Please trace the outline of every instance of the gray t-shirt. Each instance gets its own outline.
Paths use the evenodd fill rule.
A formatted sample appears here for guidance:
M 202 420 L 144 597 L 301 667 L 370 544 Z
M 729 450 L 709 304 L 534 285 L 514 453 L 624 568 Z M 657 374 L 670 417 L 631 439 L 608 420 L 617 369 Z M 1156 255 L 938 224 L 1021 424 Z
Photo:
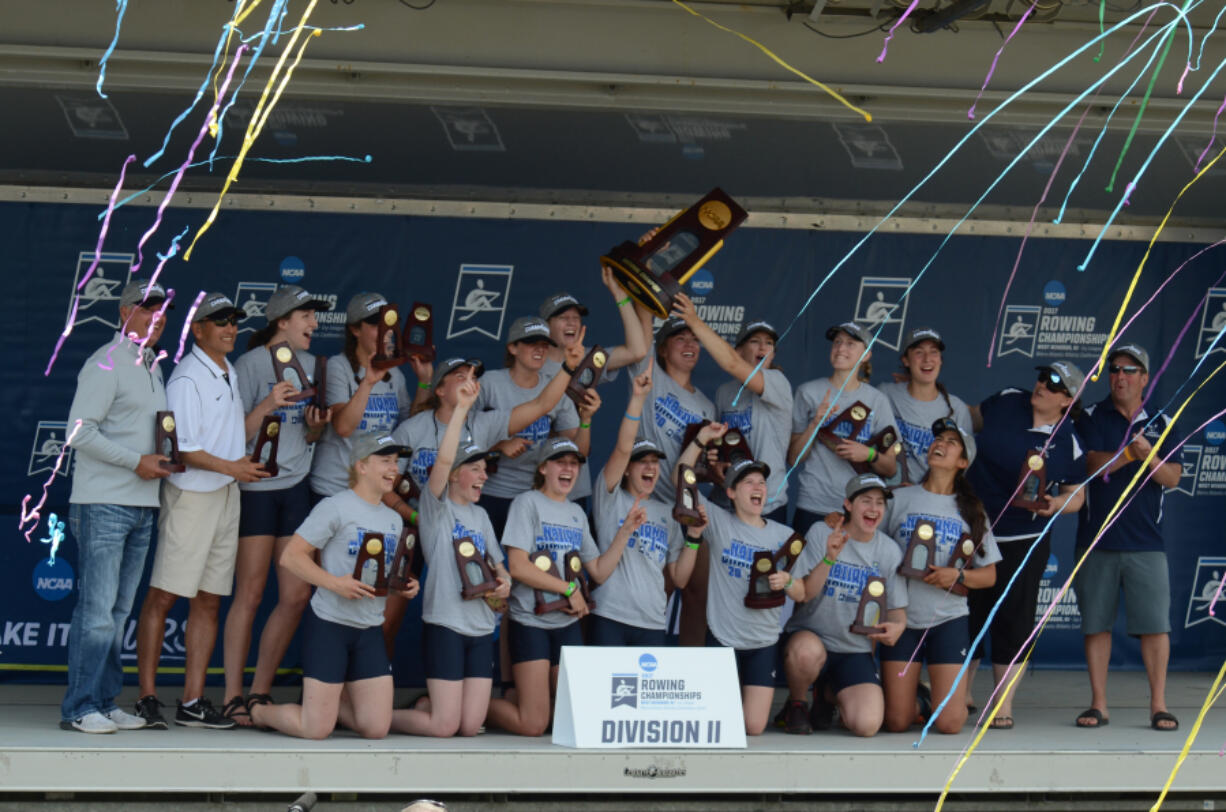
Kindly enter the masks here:
M 416 483 L 424 490 L 432 467 L 437 457 L 438 446 L 446 432 L 447 424 L 439 421 L 434 410 L 427 410 L 418 413 L 399 424 L 391 434 L 395 442 L 413 450 L 406 468 Z M 486 449 L 506 438 L 510 413 L 509 409 L 490 411 L 469 411 L 465 419 L 464 430 L 461 435 L 459 447 L 474 443 Z
M 660 365 L 654 364 L 652 375 L 652 383 L 639 427 L 639 437 L 650 440 L 663 450 L 666 458 L 662 467 L 670 470 L 675 465 L 681 450 L 680 446 L 688 425 L 705 419 L 714 420 L 716 415 L 714 404 L 699 390 L 689 391 L 676 382 Z M 670 475 L 663 470 L 654 490 L 655 495 L 669 505 L 675 500 L 675 485 Z M 648 358 L 630 366 L 630 376 L 637 377 L 646 369 Z
M 761 396 L 746 388 L 742 391 L 736 406 L 731 405 L 742 385 L 740 381 L 729 381 L 718 387 L 715 401 L 719 421 L 739 430 L 746 438 L 753 457 L 769 465 L 771 473 L 767 483 L 768 502 L 763 513 L 768 513 L 788 503 L 785 475 L 787 471 L 786 456 L 790 440 L 793 399 L 791 386 L 783 372 L 775 369 L 764 369 L 764 389 Z M 726 496 L 715 500 L 725 505 Z M 717 489 L 713 492 L 723 496 L 722 490 Z
M 512 498 L 532 488 L 533 475 L 537 469 L 539 445 L 552 434 L 576 428 L 579 423 L 577 412 L 572 401 L 564 396 L 548 413 L 514 435 L 529 440 L 529 444 L 522 454 L 514 458 L 503 457 L 499 462 L 497 472 L 487 480 L 484 492 L 497 498 Z M 534 387 L 524 388 L 513 382 L 508 369 L 499 369 L 487 373 L 480 379 L 481 389 L 472 410 L 512 410 L 519 405 L 535 398 L 551 381 L 543 372 L 538 375 L 538 382 Z
M 797 507 L 821 515 L 842 509 L 846 484 L 856 473 L 850 462 L 843 460 L 816 438 L 812 442 L 808 457 L 798 471 L 798 489 Z M 896 425 L 890 403 L 883 394 L 869 384 L 861 383 L 855 390 L 845 389 L 834 403 L 824 425 L 832 423 L 848 408 L 858 401 L 870 408 L 870 414 L 854 440 L 863 443 L 885 427 Z M 791 433 L 798 434 L 806 432 L 831 384 L 830 378 L 820 378 L 801 385 L 795 393 Z M 833 427 L 834 434 L 847 439 L 852 425 L 844 420 Z
M 460 596 L 463 585 L 457 565 L 453 540 L 470 537 L 480 554 L 488 551 L 495 564 L 503 562 L 503 555 L 485 510 L 474 504 L 462 505 L 451 500 L 445 491 L 441 499 L 434 496 L 430 489 L 423 486 L 420 504 L 421 549 L 427 565 L 422 616 L 424 622 L 445 627 L 463 635 L 476 636 L 491 634 L 496 624 L 495 614 L 485 601 L 479 598 L 465 600 Z
M 385 573 L 389 573 L 403 521 L 395 511 L 381 504 L 373 505 L 365 501 L 352 490 L 346 490 L 318 502 L 296 532 L 320 551 L 320 566 L 331 574 L 340 576 L 353 574 L 363 533 L 379 532 L 384 534 Z M 382 625 L 386 597 L 351 599 L 344 598 L 328 589 L 317 588 L 311 600 L 311 608 L 319 618 L 351 627 L 365 628 Z
M 969 435 L 974 434 L 970 414 L 965 402 L 953 394 L 949 394 L 949 405 L 940 394 L 934 401 L 923 401 L 915 399 L 908 391 L 906 383 L 884 383 L 878 388 L 891 403 L 906 458 L 906 476 L 908 482 L 919 483 L 928 469 L 927 454 L 934 438 L 931 429 L 932 423 L 942 417 L 952 416 L 957 425 Z M 951 416 L 950 404 L 954 408 Z
M 652 496 L 639 504 L 646 510 L 647 520 L 629 539 L 616 569 L 597 590 L 594 596 L 597 605 L 592 613 L 623 623 L 644 629 L 665 629 L 667 600 L 663 570 L 666 563 L 676 560 L 682 548 L 683 536 L 680 524 L 671 517 L 671 506 Z M 618 483 L 611 494 L 605 492 L 603 471 L 597 476 L 593 507 L 598 545 L 601 553 L 607 551 L 635 501 L 634 497 Z
M 872 652 L 872 641 L 867 636 L 851 633 L 850 628 L 855 619 L 863 587 L 869 575 L 886 578 L 886 596 L 887 610 L 908 607 L 907 579 L 896 572 L 903 556 L 896 542 L 878 530 L 868 542 L 848 539 L 827 576 L 823 592 L 804 603 L 798 604 L 786 626 L 787 631 L 806 629 L 817 634 L 829 651 L 839 653 Z M 817 521 L 808 532 L 806 552 L 815 563 L 824 556 L 831 529 L 822 521 Z
M 932 521 L 936 532 L 935 566 L 949 566 L 956 542 L 971 529 L 959 514 L 954 496 L 930 493 L 919 484 L 895 489 L 884 529 L 898 544 L 901 552 L 905 552 L 915 526 L 920 520 Z M 907 628 L 926 629 L 968 614 L 967 598 L 916 579 L 908 579 L 909 602 L 907 616 Z M 970 567 L 984 566 L 1002 560 L 994 537 L 989 529 L 981 546 L 972 559 Z
M 745 607 L 744 600 L 748 593 L 754 553 L 761 551 L 776 552 L 794 532 L 790 527 L 770 520 L 761 528 L 746 525 L 732 512 L 716 506 L 703 497 L 709 521 L 704 536 L 710 559 L 707 605 L 707 624 L 712 634 L 721 644 L 737 649 L 757 649 L 772 645 L 778 641 L 783 606 L 761 610 Z M 795 579 L 802 579 L 812 568 L 812 558 L 802 553 L 790 572 Z
M 277 455 L 278 472 L 276 476 L 239 484 L 240 490 L 253 491 L 285 490 L 303 480 L 310 471 L 315 445 L 307 442 L 305 415 L 308 399 L 274 409 L 272 413 L 282 418 Z M 260 346 L 248 351 L 238 358 L 234 365 L 238 376 L 238 390 L 242 403 L 244 414 L 250 413 L 258 403 L 268 396 L 277 382 L 268 346 Z M 315 356 L 295 349 L 295 356 L 309 377 L 314 377 Z M 253 452 L 256 436 L 245 445 L 248 454 Z
M 408 417 L 412 404 L 412 397 L 408 391 L 403 373 L 399 368 L 391 368 L 389 377 L 381 380 L 373 386 L 362 417 L 357 427 L 349 437 L 340 437 L 330 424 L 318 442 L 310 477 L 310 487 L 316 494 L 331 495 L 348 488 L 349 455 L 354 437 L 370 432 L 390 433 L 400 422 Z M 351 400 L 358 387 L 358 380 L 347 357 L 342 353 L 328 359 L 326 401 L 335 411 Z M 363 378 L 367 370 L 363 369 L 358 371 Z
M 511 504 L 502 540 L 503 548 L 514 547 L 524 550 L 530 555 L 538 551 L 544 551 L 549 553 L 560 576 L 565 580 L 571 580 L 564 571 L 564 555 L 575 549 L 584 563 L 598 557 L 600 553 L 590 532 L 586 516 L 579 507 L 570 502 L 556 502 L 537 490 L 529 490 L 516 497 Z M 512 619 L 527 626 L 542 628 L 560 628 L 575 622 L 577 618 L 560 610 L 541 615 L 535 614 L 535 589 L 517 581 L 513 586 L 510 602 L 510 612 Z M 553 600 L 554 594 L 546 593 L 547 600 Z

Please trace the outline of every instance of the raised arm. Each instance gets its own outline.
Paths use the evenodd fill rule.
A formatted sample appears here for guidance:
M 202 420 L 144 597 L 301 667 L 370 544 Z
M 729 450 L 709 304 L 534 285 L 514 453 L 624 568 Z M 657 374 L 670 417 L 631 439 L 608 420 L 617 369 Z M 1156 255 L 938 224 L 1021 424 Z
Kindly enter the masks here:
M 745 382 L 746 388 L 758 395 L 762 395 L 765 387 L 765 377 L 760 369 L 755 375 L 753 366 L 742 358 L 732 346 L 706 324 L 697 313 L 696 309 L 691 299 L 683 293 L 679 293 L 674 296 L 673 313 L 681 317 L 714 361 L 726 372 L 738 381 Z
M 513 435 L 530 425 L 553 409 L 563 397 L 571 379 L 571 371 L 582 361 L 586 351 L 583 345 L 586 329 L 585 325 L 580 330 L 577 340 L 569 347 L 564 350 L 563 366 L 549 383 L 535 398 L 517 406 L 512 410 L 508 425 L 508 435 Z
M 614 278 L 610 268 L 602 264 L 601 276 L 603 282 L 615 300 L 623 327 L 625 342 L 609 350 L 609 358 L 606 369 L 613 370 L 641 361 L 647 355 L 650 341 L 644 337 L 640 322 L 633 302 Z
M 478 386 L 476 381 L 467 381 L 457 389 L 457 402 L 443 436 L 440 441 L 435 462 L 432 467 L 427 486 L 436 498 L 441 498 L 447 484 L 463 433 L 466 418 L 478 394 Z
M 651 389 L 653 360 L 648 360 L 644 372 L 634 378 L 631 384 L 631 396 L 619 428 L 616 444 L 604 468 L 604 485 L 606 493 L 610 493 L 618 486 L 628 464 L 641 424 L 644 403 Z
M 606 551 L 596 558 L 585 563 L 585 569 L 591 578 L 598 583 L 602 583 L 615 571 L 630 538 L 647 519 L 646 509 L 640 506 L 641 497 L 637 497 L 635 501 Z

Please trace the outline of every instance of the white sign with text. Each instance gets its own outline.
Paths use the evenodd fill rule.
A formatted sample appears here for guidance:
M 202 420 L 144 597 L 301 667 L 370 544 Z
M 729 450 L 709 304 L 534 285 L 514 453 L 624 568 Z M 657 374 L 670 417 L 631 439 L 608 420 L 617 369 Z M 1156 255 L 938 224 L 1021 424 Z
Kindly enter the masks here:
M 658 648 L 568 647 L 562 648 L 552 739 L 554 744 L 582 748 L 654 748 L 719 749 L 747 747 L 741 699 L 733 650 L 725 648 L 662 647 Z

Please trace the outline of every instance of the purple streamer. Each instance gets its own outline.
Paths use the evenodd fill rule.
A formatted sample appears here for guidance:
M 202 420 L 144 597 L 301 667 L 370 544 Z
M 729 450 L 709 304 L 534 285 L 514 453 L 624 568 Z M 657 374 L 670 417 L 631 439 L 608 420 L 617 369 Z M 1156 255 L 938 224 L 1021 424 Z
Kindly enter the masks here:
M 902 15 L 889 30 L 883 42 L 883 48 L 876 60 L 879 64 L 884 62 L 889 44 L 893 37 L 896 31 L 918 5 L 918 0 L 912 0 Z
M 174 361 L 177 365 L 181 359 L 185 349 L 185 345 L 188 333 L 193 320 L 194 315 L 207 292 L 201 289 L 186 315 L 183 327 L 181 331 L 179 346 L 174 358 Z
M 1226 107 L 1226 97 L 1224 97 L 1222 103 L 1215 114 L 1211 136 L 1206 146 L 1198 158 L 1194 168 L 1195 171 L 1199 171 L 1202 163 L 1209 150 L 1216 141 L 1216 137 L 1218 122 L 1223 111 Z
M 968 112 L 968 119 L 975 120 L 975 109 L 993 75 L 999 60 L 1005 49 L 1034 10 L 1036 4 L 1032 2 L 1011 31 L 1005 41 L 996 52 L 982 86 Z

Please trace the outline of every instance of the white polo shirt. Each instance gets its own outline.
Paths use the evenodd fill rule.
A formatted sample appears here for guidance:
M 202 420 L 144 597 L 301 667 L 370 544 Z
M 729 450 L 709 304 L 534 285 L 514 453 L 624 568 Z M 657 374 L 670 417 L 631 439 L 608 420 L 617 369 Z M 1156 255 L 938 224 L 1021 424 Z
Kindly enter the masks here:
M 234 461 L 245 454 L 244 416 L 235 367 L 226 358 L 224 370 L 215 363 L 196 345 L 176 367 L 166 385 L 167 406 L 175 413 L 180 451 L 186 452 L 203 450 L 221 459 Z M 199 492 L 214 491 L 234 481 L 233 477 L 207 470 L 188 466 L 186 472 L 171 474 L 167 480 L 183 490 Z

